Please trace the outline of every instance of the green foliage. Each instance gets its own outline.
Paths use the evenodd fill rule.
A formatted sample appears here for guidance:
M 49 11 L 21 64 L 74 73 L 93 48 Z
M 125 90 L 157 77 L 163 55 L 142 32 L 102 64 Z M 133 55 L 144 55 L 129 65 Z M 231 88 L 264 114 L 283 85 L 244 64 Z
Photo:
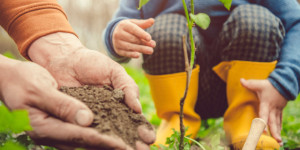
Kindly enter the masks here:
M 172 129 L 173 131 L 173 135 L 172 133 L 171 137 L 167 138 L 166 144 L 170 145 L 169 146 L 169 150 L 178 150 L 179 148 L 180 136 L 180 132 L 179 132 L 174 129 Z M 189 150 L 190 148 L 189 140 L 185 138 L 184 141 L 184 150 Z
M 180 132 L 175 130 L 176 129 L 172 129 L 173 131 L 173 133 L 170 138 L 169 136 L 166 140 L 166 145 L 168 145 L 168 147 L 163 145 L 159 145 L 159 149 L 157 146 L 151 146 L 151 150 L 178 150 L 179 148 L 180 136 Z M 189 140 L 190 139 L 186 138 L 184 140 L 184 150 L 190 150 L 191 144 L 190 145 Z M 187 137 L 189 137 L 188 135 Z M 187 131 L 187 128 L 186 129 Z
M 232 2 L 232 0 L 218 0 L 225 5 L 223 6 L 228 10 L 230 10 Z
M 224 141 L 225 135 L 225 133 L 223 129 L 223 118 L 220 118 L 216 119 L 212 119 L 204 120 L 202 121 L 202 125 L 197 135 L 198 139 L 203 146 L 208 150 L 220 150 L 225 149 L 225 145 L 221 142 Z
M 124 67 L 126 71 L 135 81 L 138 85 L 140 94 L 140 101 L 143 109 L 143 113 L 147 119 L 148 120 L 149 120 L 151 124 L 157 126 L 159 125 L 161 121 L 158 117 L 155 110 L 154 104 L 151 97 L 149 85 L 148 81 L 146 78 L 142 69 L 136 69 L 132 67 L 128 66 L 125 65 Z
M 24 110 L 20 110 L 10 111 L 3 105 L 1 105 L 0 108 L 0 133 L 11 133 L 9 132 L 16 133 L 20 133 L 24 131 L 27 131 L 32 130 L 31 126 L 30 125 L 28 114 L 28 112 Z
M 30 125 L 28 114 L 28 112 L 24 110 L 20 110 L 10 111 L 1 103 L 0 104 L 0 150 L 23 150 L 27 149 L 22 145 L 19 144 L 18 139 L 24 142 L 25 144 L 25 138 L 21 136 L 17 138 L 14 138 L 14 134 L 20 133 L 24 131 L 28 131 L 32 129 Z
M 150 1 L 148 0 L 140 0 L 139 3 L 139 5 L 138 10 L 139 10 Z
M 8 142 L 4 143 L 2 147 L 0 147 L 0 150 L 26 150 L 26 148 L 18 143 L 17 142 L 7 141 Z
M 300 96 L 298 96 L 298 98 L 294 101 L 289 101 L 283 112 L 283 121 L 282 119 L 283 125 L 282 123 L 283 128 L 281 133 L 284 144 L 284 148 L 294 149 L 299 148 L 300 148 L 300 107 Z
M 196 15 L 195 15 L 191 13 L 190 16 L 193 21 L 200 27 L 205 30 L 209 27 L 211 21 L 209 16 L 207 14 L 203 13 L 199 13 Z

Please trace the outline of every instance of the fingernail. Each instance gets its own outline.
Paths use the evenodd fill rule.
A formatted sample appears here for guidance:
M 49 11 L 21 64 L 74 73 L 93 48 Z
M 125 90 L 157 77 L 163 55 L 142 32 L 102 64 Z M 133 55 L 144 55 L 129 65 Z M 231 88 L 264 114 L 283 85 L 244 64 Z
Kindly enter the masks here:
M 151 42 L 151 46 L 154 47 L 156 46 L 156 42 L 152 40 Z
M 90 125 L 90 124 L 92 121 L 93 117 L 91 113 L 89 111 L 85 110 L 79 110 L 76 115 L 75 120 L 78 125 L 82 126 L 86 126 Z

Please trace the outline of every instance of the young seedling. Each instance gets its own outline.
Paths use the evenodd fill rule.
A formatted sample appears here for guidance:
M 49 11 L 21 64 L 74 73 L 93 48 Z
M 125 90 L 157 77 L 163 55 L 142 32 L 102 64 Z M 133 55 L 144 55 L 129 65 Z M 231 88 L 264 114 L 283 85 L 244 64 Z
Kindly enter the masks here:
M 184 142 L 185 128 L 183 122 L 183 109 L 184 103 L 186 98 L 191 76 L 192 68 L 194 66 L 195 50 L 195 44 L 193 36 L 192 31 L 194 24 L 196 24 L 205 31 L 209 26 L 210 22 L 210 18 L 207 14 L 203 13 L 199 13 L 195 15 L 194 8 L 194 0 L 190 0 L 191 12 L 189 13 L 185 0 L 182 0 L 182 2 L 187 22 L 189 36 L 191 48 L 191 50 L 190 57 L 191 55 L 190 63 L 188 63 L 187 51 L 186 48 L 185 38 L 183 35 L 183 42 L 185 62 L 185 66 L 186 66 L 185 70 L 187 74 L 186 85 L 185 91 L 183 96 L 180 101 L 180 132 L 181 136 L 180 139 L 179 150 L 183 150 L 184 148 Z M 231 6 L 232 0 L 218 0 L 223 3 L 225 7 L 229 10 Z M 139 3 L 139 10 L 151 0 L 140 0 Z

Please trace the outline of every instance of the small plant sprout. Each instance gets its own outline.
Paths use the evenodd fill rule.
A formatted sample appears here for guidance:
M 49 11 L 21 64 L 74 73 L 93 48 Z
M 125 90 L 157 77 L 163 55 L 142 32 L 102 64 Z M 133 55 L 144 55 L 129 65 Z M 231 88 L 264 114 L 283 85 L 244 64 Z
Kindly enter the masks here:
M 189 64 L 187 55 L 186 44 L 185 42 L 187 37 L 183 36 L 183 47 L 184 51 L 185 63 L 187 75 L 186 86 L 184 94 L 180 101 L 180 132 L 181 138 L 180 136 L 179 150 L 183 150 L 185 147 L 184 142 L 185 128 L 183 122 L 183 110 L 184 102 L 186 97 L 191 76 L 192 68 L 194 66 L 195 50 L 195 44 L 192 32 L 195 23 L 197 25 L 204 30 L 206 30 L 209 26 L 211 21 L 209 16 L 207 14 L 203 13 L 199 13 L 195 15 L 194 6 L 194 0 L 190 0 L 190 4 L 191 8 L 189 13 L 185 0 L 182 0 L 182 2 L 187 22 L 189 37 L 191 48 L 191 52 L 190 54 L 191 58 Z M 223 3 L 226 9 L 230 10 L 231 6 L 232 0 L 218 0 L 222 3 Z M 139 10 L 151 0 L 140 0 L 139 3 Z

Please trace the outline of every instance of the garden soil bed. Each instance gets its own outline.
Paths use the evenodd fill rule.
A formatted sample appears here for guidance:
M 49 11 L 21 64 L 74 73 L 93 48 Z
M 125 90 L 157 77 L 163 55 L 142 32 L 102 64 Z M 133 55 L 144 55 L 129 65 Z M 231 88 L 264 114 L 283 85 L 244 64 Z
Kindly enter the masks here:
M 137 129 L 139 125 L 146 125 L 149 129 L 153 129 L 151 125 L 141 114 L 137 114 L 124 103 L 124 94 L 121 90 L 112 88 L 108 86 L 101 88 L 94 86 L 86 86 L 80 87 L 61 87 L 60 91 L 78 99 L 86 104 L 92 111 L 95 115 L 95 117 L 91 127 L 95 129 L 100 133 L 119 137 L 126 143 L 135 149 L 135 145 L 136 141 L 140 141 Z

